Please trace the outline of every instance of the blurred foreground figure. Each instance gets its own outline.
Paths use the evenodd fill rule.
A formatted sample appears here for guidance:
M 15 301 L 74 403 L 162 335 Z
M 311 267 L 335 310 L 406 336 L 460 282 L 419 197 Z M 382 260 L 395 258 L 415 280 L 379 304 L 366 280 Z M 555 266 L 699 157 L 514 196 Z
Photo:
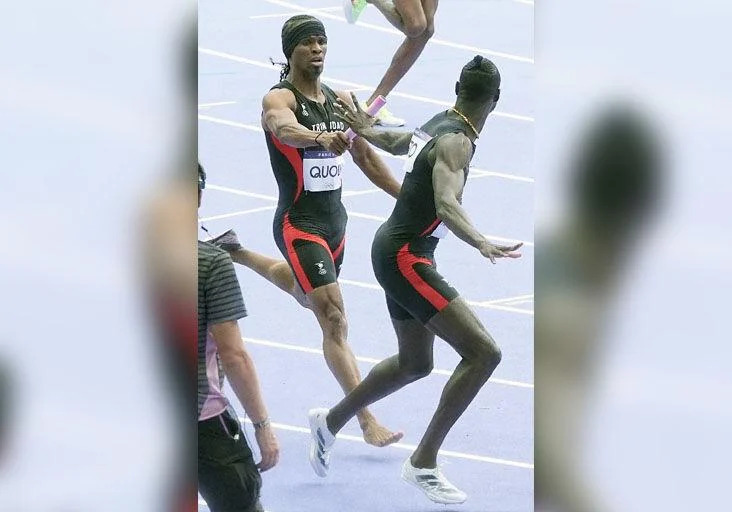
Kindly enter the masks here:
M 164 179 L 150 184 L 151 194 L 143 209 L 142 227 L 144 277 L 152 323 L 156 336 L 156 348 L 160 357 L 162 374 L 166 377 L 170 402 L 174 408 L 174 428 L 169 433 L 173 442 L 173 451 L 169 463 L 171 482 L 164 492 L 164 510 L 172 512 L 192 512 L 198 510 L 198 500 L 196 474 L 197 448 L 197 299 L 198 289 L 197 266 L 197 218 L 198 198 L 194 184 L 197 180 L 197 134 L 193 108 L 189 108 L 191 115 L 182 130 L 180 153 Z M 184 89 L 184 108 L 195 105 L 197 77 L 197 36 L 195 30 L 186 35 L 182 67 L 182 82 Z
M 660 183 L 658 147 L 649 126 L 633 110 L 615 105 L 597 119 L 578 148 L 569 170 L 569 207 L 565 216 L 537 245 L 535 280 L 536 308 L 535 324 L 536 420 L 536 510 L 559 512 L 599 512 L 607 509 L 585 481 L 581 465 L 583 421 L 587 414 L 604 324 L 624 267 L 641 242 L 642 229 L 654 211 L 660 195 Z
M 9 425 L 11 417 L 11 400 L 10 396 L 11 392 L 11 379 L 9 370 L 4 360 L 0 358 L 0 468 L 2 467 L 7 450 L 7 439 L 9 435 Z
M 196 177 L 194 164 L 188 169 L 183 169 L 158 188 L 159 192 L 149 206 L 147 219 L 146 244 L 147 283 L 160 355 L 169 388 L 169 395 L 175 408 L 175 461 L 171 460 L 171 469 L 176 472 L 172 500 L 164 510 L 189 512 L 198 509 L 195 474 L 196 446 L 197 304 L 197 279 L 196 220 L 197 200 L 193 186 Z

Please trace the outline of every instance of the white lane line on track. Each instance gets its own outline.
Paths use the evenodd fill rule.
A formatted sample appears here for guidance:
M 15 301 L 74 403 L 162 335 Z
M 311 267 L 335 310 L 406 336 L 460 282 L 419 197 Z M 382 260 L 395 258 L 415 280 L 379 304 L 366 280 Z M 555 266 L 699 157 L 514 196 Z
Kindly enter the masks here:
M 232 101 L 221 101 L 223 102 L 218 102 L 206 103 L 198 104 L 198 108 L 210 108 L 208 107 L 227 105 L 235 104 L 238 102 Z
M 520 462 L 503 459 L 448 450 L 440 450 L 438 454 L 445 457 L 464 459 L 526 469 L 534 469 L 534 465 L 530 463 Z M 275 429 L 306 434 L 310 435 L 310 428 L 272 422 L 271 424 Z M 414 445 L 403 443 L 390 444 L 387 448 L 391 448 L 413 451 L 418 447 Z M 344 434 L 338 434 L 337 439 L 355 442 L 365 443 L 362 437 L 355 436 Z M 251 424 L 251 420 L 245 417 L 240 417 L 239 420 Z
M 323 12 L 334 11 L 342 10 L 342 5 L 333 7 L 313 8 L 295 12 L 296 11 L 290 11 L 283 13 L 274 13 L 270 14 L 258 15 L 249 16 L 249 19 L 261 19 L 283 17 L 289 17 L 298 14 L 310 14 Z
M 323 356 L 323 351 L 319 349 L 292 344 L 290 344 L 255 338 L 243 337 L 244 342 L 268 347 L 319 355 Z M 488 383 L 498 384 L 515 387 L 530 389 L 534 389 L 534 384 L 522 382 L 513 380 L 494 378 L 492 376 Z M 362 356 L 355 356 L 357 361 L 372 364 L 380 363 L 381 359 Z M 449 370 L 433 369 L 432 373 L 449 377 L 452 376 L 453 371 Z
M 207 184 L 205 189 L 215 190 L 244 196 L 276 202 L 278 201 L 277 197 L 257 193 L 249 192 L 238 189 L 211 184 Z
M 489 301 L 492 304 L 510 304 L 522 302 L 532 301 L 534 296 L 533 294 L 522 295 Z
M 207 188 L 231 193 L 241 195 L 263 199 L 276 202 L 277 198 L 236 189 L 211 184 L 207 184 Z M 533 242 L 487 234 L 483 234 L 486 238 L 503 243 L 512 244 L 521 243 L 528 247 L 534 247 Z M 356 218 L 360 218 L 382 222 L 386 221 L 386 217 L 347 210 L 348 216 Z M 236 212 L 226 215 L 231 216 L 242 215 L 253 212 L 249 210 L 241 212 Z
M 470 167 L 470 172 L 469 179 L 473 179 L 481 177 L 494 177 L 523 182 L 532 183 L 536 182 L 533 178 L 493 171 L 486 170 L 474 167 Z M 239 128 L 254 132 L 265 133 L 261 127 L 256 125 L 243 123 L 206 115 L 200 114 L 198 116 L 199 119 L 217 124 Z M 399 160 L 406 160 L 406 156 L 392 155 L 380 149 L 374 148 L 377 153 L 382 156 Z M 373 191 L 377 191 L 381 189 L 374 188 Z
M 529 57 L 487 49 L 450 41 L 433 36 L 428 42 L 428 44 L 444 46 L 492 56 L 530 64 L 534 64 L 534 59 Z M 344 17 L 327 13 L 315 11 L 304 6 L 280 0 L 265 0 L 266 2 L 283 7 L 311 14 L 318 14 L 319 17 L 336 20 L 347 23 Z M 376 31 L 382 32 L 404 37 L 404 34 L 395 28 L 367 23 L 359 21 L 354 25 Z
M 259 61 L 235 55 L 230 53 L 199 47 L 198 50 L 201 53 L 270 70 L 274 72 L 279 72 L 279 68 L 274 66 L 269 62 Z M 447 101 L 395 91 L 391 91 L 390 95 L 431 104 L 449 107 L 453 107 L 454 101 Z M 376 87 L 325 76 L 321 76 L 321 80 L 350 88 L 358 88 L 366 90 L 373 91 Z M 494 110 L 491 115 L 498 117 L 503 117 L 516 120 L 528 122 L 534 122 L 534 118 L 529 116 L 509 113 L 498 110 Z
M 514 307 L 505 303 L 495 303 L 492 301 L 475 301 L 465 299 L 469 305 L 482 308 L 534 316 L 533 310 Z M 218 220 L 270 210 L 274 210 L 276 206 L 263 207 L 220 215 L 206 217 L 199 219 L 199 223 Z M 377 283 L 368 283 L 339 277 L 338 281 L 342 284 L 368 289 L 381 291 L 382 289 Z M 364 217 L 370 220 L 376 216 L 368 216 L 365 214 L 359 214 L 352 212 L 348 212 L 350 216 L 357 217 Z
M 201 218 L 199 219 L 199 223 L 225 219 L 240 216 L 264 211 L 268 211 L 275 210 L 277 206 L 265 206 L 267 207 L 262 207 L 241 211 Z

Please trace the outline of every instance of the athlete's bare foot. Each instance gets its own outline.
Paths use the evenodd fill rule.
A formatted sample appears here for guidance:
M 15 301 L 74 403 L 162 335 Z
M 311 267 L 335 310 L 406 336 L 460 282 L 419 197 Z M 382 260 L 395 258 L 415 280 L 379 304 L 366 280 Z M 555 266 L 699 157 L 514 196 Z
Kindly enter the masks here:
M 366 443 L 377 447 L 384 447 L 397 442 L 403 438 L 404 434 L 403 432 L 392 432 L 388 429 L 380 425 L 374 421 L 372 421 L 362 427 L 363 436 Z

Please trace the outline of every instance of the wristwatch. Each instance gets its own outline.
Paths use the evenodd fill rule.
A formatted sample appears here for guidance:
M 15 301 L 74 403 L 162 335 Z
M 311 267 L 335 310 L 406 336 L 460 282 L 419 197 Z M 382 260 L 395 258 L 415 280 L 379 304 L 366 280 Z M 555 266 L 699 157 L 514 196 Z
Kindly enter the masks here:
M 252 422 L 253 426 L 254 426 L 255 430 L 258 430 L 266 428 L 266 427 L 270 426 L 270 420 L 268 417 L 258 422 Z

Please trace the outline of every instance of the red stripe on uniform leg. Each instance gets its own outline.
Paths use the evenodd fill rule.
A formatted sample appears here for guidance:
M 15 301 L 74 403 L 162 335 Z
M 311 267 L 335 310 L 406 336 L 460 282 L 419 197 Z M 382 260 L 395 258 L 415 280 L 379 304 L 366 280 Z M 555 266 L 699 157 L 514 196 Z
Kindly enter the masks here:
M 445 308 L 449 302 L 435 289 L 422 279 L 413 267 L 418 263 L 432 264 L 427 258 L 420 258 L 410 253 L 408 249 L 409 244 L 405 244 L 399 251 L 397 255 L 397 264 L 399 269 L 402 274 L 421 296 L 423 297 L 439 311 Z
M 284 218 L 283 231 L 283 236 L 288 254 L 296 277 L 298 281 L 305 293 L 309 293 L 313 288 L 300 262 L 294 247 L 294 241 L 297 237 L 297 229 L 293 227 L 289 220 L 289 216 L 287 213 Z
M 297 189 L 294 200 L 297 201 L 303 189 L 303 162 L 302 157 L 297 149 L 291 146 L 285 144 L 275 137 L 273 133 L 269 132 L 270 137 L 274 145 L 287 159 L 290 163 L 295 171 L 297 183 Z
M 320 244 L 330 253 L 330 250 L 325 241 L 316 235 L 300 230 L 292 225 L 289 220 L 289 213 L 284 216 L 283 231 L 283 235 L 287 251 L 296 277 L 301 286 L 306 294 L 312 291 L 313 287 L 308 278 L 297 255 L 294 246 L 294 241 L 298 239 L 306 240 Z
M 424 236 L 432 231 L 437 227 L 440 222 L 440 218 L 437 218 L 433 223 L 420 234 L 420 236 Z
M 345 244 L 345 234 L 343 238 L 337 248 L 333 251 L 332 256 L 334 261 L 338 258 L 343 251 Z

